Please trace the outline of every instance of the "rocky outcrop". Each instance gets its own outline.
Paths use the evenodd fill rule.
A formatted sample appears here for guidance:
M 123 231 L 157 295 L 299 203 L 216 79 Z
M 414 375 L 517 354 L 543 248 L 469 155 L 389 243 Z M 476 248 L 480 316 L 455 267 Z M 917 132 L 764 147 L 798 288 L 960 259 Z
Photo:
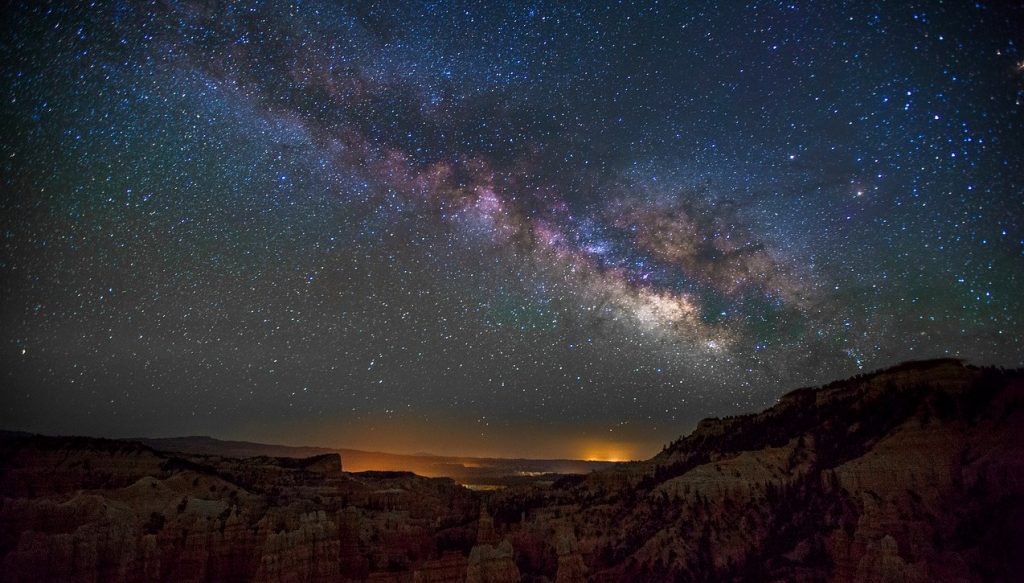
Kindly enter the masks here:
M 484 545 L 484 544 L 491 545 L 495 544 L 500 541 L 494 528 L 494 524 L 493 519 L 487 511 L 485 506 L 482 505 L 478 521 L 477 544 Z
M 488 503 L 497 517 L 520 517 L 495 524 L 520 549 L 519 564 L 524 577 L 566 578 L 578 568 L 577 555 L 593 581 L 650 580 L 943 581 L 1013 580 L 1024 567 L 1022 554 L 1011 549 L 1024 548 L 1024 407 L 1024 373 L 972 367 L 953 359 L 908 364 L 815 389 L 794 390 L 762 414 L 702 421 L 692 434 L 675 442 L 650 461 L 628 464 L 545 490 L 508 490 L 496 493 Z M 551 543 L 552 532 L 575 532 L 578 548 L 557 538 Z
M 556 574 L 555 583 L 583 583 L 587 580 L 586 576 L 587 570 L 579 549 L 578 543 L 572 532 L 566 531 L 558 535 L 556 542 L 556 551 L 558 558 L 558 565 Z
M 486 544 L 474 546 L 470 553 L 468 564 L 467 583 L 508 583 L 519 582 L 521 579 L 519 570 L 514 560 L 512 545 L 507 541 L 503 541 L 496 546 Z
M 520 581 L 520 573 L 514 559 L 513 547 L 509 541 L 505 540 L 500 541 L 494 526 L 494 520 L 484 505 L 481 505 L 477 528 L 476 545 L 472 548 L 469 556 L 466 574 L 466 581 L 470 583 L 507 583 Z

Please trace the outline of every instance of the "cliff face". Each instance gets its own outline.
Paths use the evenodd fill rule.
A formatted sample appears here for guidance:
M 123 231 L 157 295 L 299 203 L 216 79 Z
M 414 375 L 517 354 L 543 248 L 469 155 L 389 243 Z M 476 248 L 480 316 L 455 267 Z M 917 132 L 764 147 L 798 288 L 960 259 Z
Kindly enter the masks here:
M 0 581 L 393 581 L 397 582 L 682 580 L 877 581 L 1017 580 L 1024 567 L 1024 387 L 1024 373 L 967 367 L 954 360 L 910 364 L 819 388 L 794 391 L 762 414 L 707 421 L 649 461 L 626 464 L 545 487 L 515 487 L 493 493 L 473 493 L 446 479 L 424 478 L 405 472 L 344 473 L 337 454 L 305 459 L 167 454 L 134 442 L 0 434 Z
M 589 580 L 805 580 L 880 581 L 1018 580 L 1024 564 L 1019 548 L 1024 548 L 1024 374 L 966 367 L 954 360 L 910 364 L 817 389 L 795 390 L 763 414 L 703 421 L 696 430 L 649 461 L 630 464 L 542 491 L 505 489 L 488 503 L 521 554 L 519 566 L 524 576 L 556 576 L 550 549 L 530 554 L 528 549 L 550 547 L 543 539 L 553 530 L 575 533 Z M 558 577 L 566 566 L 566 552 L 557 553 Z

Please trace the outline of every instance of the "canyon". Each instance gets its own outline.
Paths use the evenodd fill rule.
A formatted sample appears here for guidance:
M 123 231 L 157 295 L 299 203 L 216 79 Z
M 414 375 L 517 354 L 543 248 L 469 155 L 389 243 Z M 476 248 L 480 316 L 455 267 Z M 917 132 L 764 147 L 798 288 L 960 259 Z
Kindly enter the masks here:
M 549 474 L 545 480 L 511 482 L 494 491 L 474 491 L 447 477 L 427 477 L 404 471 L 343 471 L 343 457 L 332 451 L 306 457 L 224 455 L 215 448 L 177 452 L 170 442 L 44 436 L 10 432 L 0 435 L 0 581 L 386 581 L 390 582 L 611 581 L 969 581 L 1018 580 L 1024 567 L 1024 395 L 1024 372 L 969 366 L 955 359 L 909 363 L 824 386 L 792 391 L 763 413 L 705 421 L 647 461 L 609 464 L 584 474 Z

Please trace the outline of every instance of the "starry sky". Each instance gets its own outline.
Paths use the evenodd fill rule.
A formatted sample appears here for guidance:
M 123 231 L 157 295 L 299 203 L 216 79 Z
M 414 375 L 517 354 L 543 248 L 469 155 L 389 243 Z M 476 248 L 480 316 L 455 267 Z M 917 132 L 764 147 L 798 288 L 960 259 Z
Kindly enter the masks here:
M 5 5 L 0 38 L 0 375 L 0 427 L 49 433 L 130 436 L 205 435 L 282 443 L 496 456 L 647 457 L 705 417 L 758 411 L 792 388 L 819 384 L 908 360 L 948 356 L 999 366 L 1024 365 L 1024 4 L 1017 2 L 617 2 L 151 2 L 24 2 Z

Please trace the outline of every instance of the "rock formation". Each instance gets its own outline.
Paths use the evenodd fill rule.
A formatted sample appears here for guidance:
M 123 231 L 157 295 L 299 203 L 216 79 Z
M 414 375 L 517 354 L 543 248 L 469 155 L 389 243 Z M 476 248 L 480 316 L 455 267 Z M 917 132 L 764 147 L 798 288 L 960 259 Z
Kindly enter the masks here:
M 508 583 L 520 581 L 520 573 L 513 557 L 512 545 L 507 541 L 503 541 L 496 546 L 486 544 L 474 546 L 470 553 L 467 578 L 467 583 Z
M 0 581 L 318 581 L 365 580 L 376 572 L 413 574 L 421 566 L 427 580 L 463 581 L 467 564 L 452 560 L 451 551 L 464 558 L 473 542 L 470 536 L 459 533 L 473 526 L 479 505 L 473 494 L 448 479 L 418 477 L 410 474 L 343 474 L 337 453 L 301 459 L 259 457 L 240 460 L 213 456 L 180 457 L 159 452 L 137 443 L 94 439 L 7 435 L 0 444 Z M 381 506 L 379 491 L 402 492 Z
M 953 359 L 910 364 L 815 389 L 795 390 L 762 414 L 703 421 L 692 434 L 673 443 L 655 458 L 559 484 L 544 492 L 505 490 L 488 501 L 496 516 L 516 516 L 527 510 L 528 520 L 504 524 L 518 549 L 524 549 L 519 564 L 524 575 L 554 575 L 548 556 L 527 549 L 542 548 L 552 529 L 577 533 L 580 553 L 591 580 L 826 580 L 865 581 L 1012 580 L 1024 565 L 1021 553 L 1010 550 L 1024 546 L 1024 373 L 969 367 Z M 568 553 L 558 552 L 559 573 Z
M 499 540 L 494 528 L 494 524 L 493 519 L 486 509 L 486 505 L 481 505 L 480 516 L 478 520 L 477 545 L 491 545 L 496 544 Z
M 467 570 L 467 583 L 510 583 L 520 581 L 520 574 L 514 558 L 512 545 L 506 540 L 499 542 L 499 538 L 495 530 L 493 519 L 487 510 L 485 505 L 481 505 L 480 516 L 478 520 L 477 543 L 470 552 Z
M 625 464 L 545 485 L 519 485 L 495 492 L 472 492 L 448 479 L 420 477 L 407 472 L 343 473 L 340 459 L 333 454 L 304 459 L 164 453 L 130 441 L 0 434 L 0 581 L 367 581 L 417 582 L 766 580 L 773 581 L 1015 581 L 1024 570 L 1024 385 L 1024 372 L 970 367 L 952 359 L 909 364 L 817 388 L 793 391 L 761 414 L 708 420 L 648 461 Z
M 558 564 L 555 583 L 582 583 L 586 581 L 586 567 L 579 549 L 577 540 L 571 531 L 562 531 L 556 541 L 556 551 L 558 558 Z

